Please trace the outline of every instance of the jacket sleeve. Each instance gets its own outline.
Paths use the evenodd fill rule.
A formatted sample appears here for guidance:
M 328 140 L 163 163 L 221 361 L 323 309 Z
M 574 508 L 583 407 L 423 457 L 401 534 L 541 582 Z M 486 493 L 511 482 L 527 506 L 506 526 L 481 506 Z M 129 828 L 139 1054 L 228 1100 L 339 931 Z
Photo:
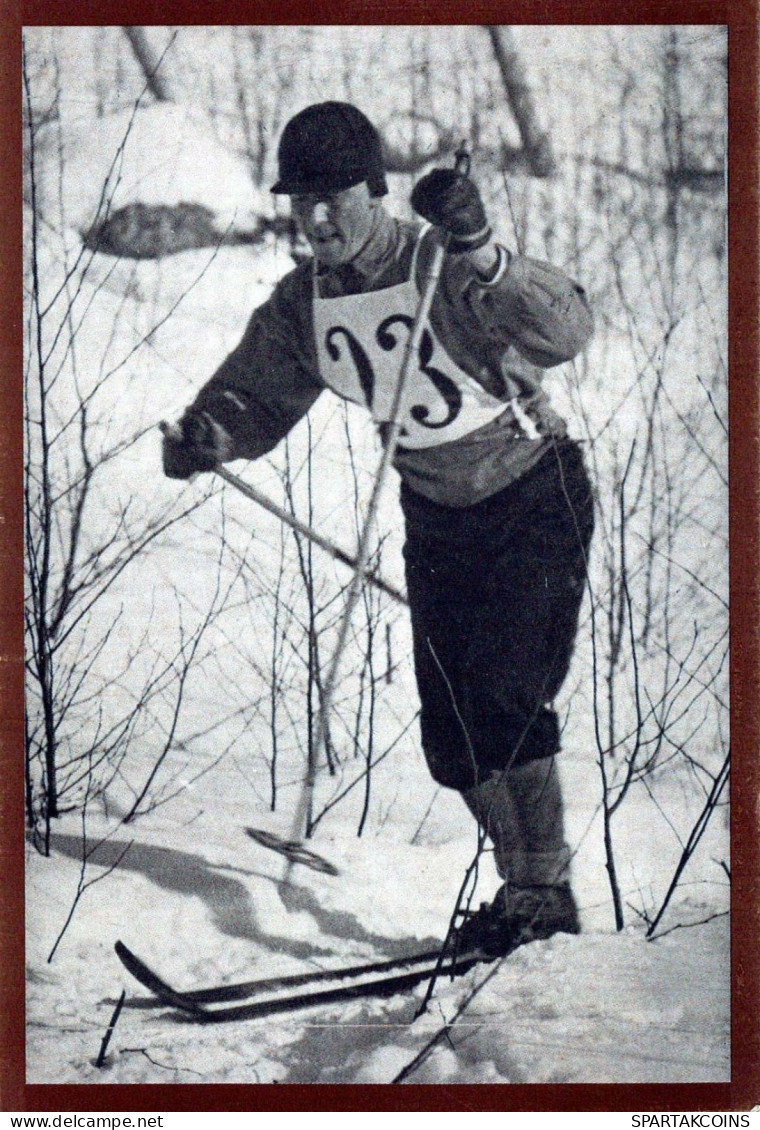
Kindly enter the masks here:
M 255 459 L 271 451 L 311 408 L 324 387 L 318 376 L 311 321 L 310 282 L 303 271 L 296 270 L 281 281 L 268 301 L 254 311 L 241 341 L 200 391 L 192 407 L 204 410 L 226 430 L 233 442 L 234 452 L 231 458 Z
M 473 319 L 492 347 L 514 348 L 533 365 L 549 368 L 572 359 L 585 347 L 593 331 L 593 317 L 583 288 L 550 264 L 527 257 L 514 255 L 499 247 L 500 260 L 494 280 L 486 284 L 476 275 L 472 266 L 462 256 L 459 263 L 451 256 L 447 261 L 446 286 L 451 301 L 466 306 L 468 320 Z

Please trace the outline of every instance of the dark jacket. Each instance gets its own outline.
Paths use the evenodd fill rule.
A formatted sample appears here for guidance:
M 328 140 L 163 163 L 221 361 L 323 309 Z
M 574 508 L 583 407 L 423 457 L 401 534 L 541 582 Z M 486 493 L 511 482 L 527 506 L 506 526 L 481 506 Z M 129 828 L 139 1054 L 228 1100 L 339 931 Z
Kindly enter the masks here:
M 572 359 L 586 344 L 592 331 L 593 320 L 583 289 L 550 265 L 500 249 L 500 264 L 493 281 L 485 283 L 465 256 L 447 256 L 431 314 L 431 324 L 441 344 L 458 366 L 505 403 L 505 413 L 496 420 L 460 439 L 421 450 L 400 449 L 394 464 L 410 488 L 442 504 L 465 507 L 501 489 L 536 463 L 553 436 L 565 434 L 564 423 L 552 410 L 540 385 L 543 370 Z M 306 262 L 285 276 L 265 303 L 254 311 L 242 340 L 200 392 L 194 405 L 208 411 L 231 434 L 236 458 L 255 459 L 271 450 L 306 413 L 326 386 L 319 375 L 312 320 L 313 265 Z M 403 281 L 409 275 L 413 251 L 421 230 L 418 224 L 400 223 L 381 210 L 371 239 L 347 271 L 341 267 L 317 276 L 322 297 L 374 290 Z M 418 260 L 418 285 L 422 285 L 431 248 L 430 240 L 424 237 Z

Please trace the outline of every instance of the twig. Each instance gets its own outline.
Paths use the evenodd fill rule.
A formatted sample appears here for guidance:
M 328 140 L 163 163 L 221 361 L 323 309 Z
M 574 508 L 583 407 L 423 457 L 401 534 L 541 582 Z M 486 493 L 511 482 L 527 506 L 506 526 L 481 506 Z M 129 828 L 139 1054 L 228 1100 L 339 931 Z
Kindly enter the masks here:
M 429 804 L 418 826 L 410 840 L 410 844 L 414 846 L 417 842 L 417 839 L 429 816 L 435 802 L 440 792 L 440 787 L 438 787 L 433 794 Z
M 705 918 L 694 922 L 689 922 L 679 923 L 657 934 L 648 935 L 647 941 L 655 941 L 679 929 L 691 928 L 705 924 L 715 919 L 728 916 L 730 912 L 727 910 L 723 910 L 709 915 Z
M 715 778 L 702 810 L 697 819 L 683 851 L 662 904 L 647 932 L 647 937 L 652 937 L 661 919 L 680 880 L 681 875 L 686 867 L 703 835 L 729 777 L 730 769 L 730 750 L 726 755 L 723 765 Z
M 452 1020 L 444 1024 L 434 1035 L 412 1061 L 403 1068 L 391 1082 L 395 1084 L 405 1081 L 428 1057 L 434 1048 L 445 1036 L 448 1040 L 450 1031 L 456 1022 L 477 994 L 495 975 L 501 967 L 503 959 L 496 962 L 483 979 L 473 989 L 466 997 L 455 1013 Z
M 102 1040 L 99 1053 L 95 1063 L 96 1068 L 102 1068 L 104 1064 L 107 1049 L 117 1022 L 124 1004 L 126 996 L 126 990 L 123 989 L 112 1014 L 110 1022 Z
M 366 777 L 370 770 L 380 764 L 393 750 L 418 718 L 420 713 L 419 709 L 405 726 L 386 750 L 381 754 L 355 778 L 338 794 L 327 804 L 312 822 L 311 827 L 312 833 L 316 828 L 318 824 L 326 814 L 336 805 L 357 785 Z
M 153 1058 L 145 1047 L 128 1047 L 121 1049 L 121 1054 L 139 1054 L 144 1056 L 154 1066 L 162 1070 L 183 1072 L 198 1076 L 200 1078 L 205 1078 L 204 1073 L 195 1070 L 188 1067 L 180 1066 L 173 1066 L 169 1064 L 163 1063 Z

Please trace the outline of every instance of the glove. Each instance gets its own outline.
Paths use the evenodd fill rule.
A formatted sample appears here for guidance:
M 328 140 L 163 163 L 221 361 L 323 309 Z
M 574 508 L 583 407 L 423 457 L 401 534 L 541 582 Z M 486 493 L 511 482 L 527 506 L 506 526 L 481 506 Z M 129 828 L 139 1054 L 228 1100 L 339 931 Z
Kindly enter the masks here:
M 164 472 L 169 478 L 189 480 L 197 473 L 213 471 L 218 464 L 231 456 L 232 446 L 228 433 L 205 412 L 192 409 L 187 410 L 176 425 L 162 424 L 163 440 L 162 451 Z
M 449 235 L 448 251 L 455 253 L 473 251 L 485 245 L 491 237 L 492 232 L 487 219 L 478 187 L 469 177 L 453 169 L 438 168 L 431 171 L 416 184 L 411 194 L 411 205 L 417 213 Z

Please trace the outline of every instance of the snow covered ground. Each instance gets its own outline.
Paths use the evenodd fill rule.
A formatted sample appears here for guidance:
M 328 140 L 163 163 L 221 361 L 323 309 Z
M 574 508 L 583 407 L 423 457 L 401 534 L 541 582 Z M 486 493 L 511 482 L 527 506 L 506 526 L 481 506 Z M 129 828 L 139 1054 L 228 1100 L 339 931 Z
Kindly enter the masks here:
M 726 851 L 725 832 L 716 826 L 661 929 L 684 925 L 651 943 L 636 925 L 615 934 L 598 843 L 599 827 L 583 838 L 594 804 L 593 764 L 565 763 L 571 843 L 583 843 L 574 867 L 585 933 L 532 944 L 497 965 L 479 967 L 454 982 L 440 980 L 426 1013 L 416 1016 L 422 990 L 385 1000 L 326 1006 L 300 1014 L 197 1028 L 156 1003 L 122 968 L 111 947 L 119 937 L 177 986 L 185 988 L 387 957 L 425 948 L 444 935 L 461 877 L 474 852 L 474 831 L 457 797 L 439 793 L 422 835 L 411 845 L 414 822 L 392 824 L 361 838 L 337 821 L 313 846 L 341 870 L 337 878 L 296 867 L 289 888 L 281 887 L 282 859 L 246 838 L 242 826 L 253 823 L 283 832 L 229 765 L 162 810 L 125 828 L 92 811 L 86 825 L 90 848 L 108 833 L 90 857 L 85 878 L 97 878 L 128 849 L 117 869 L 85 891 L 51 965 L 45 961 L 73 901 L 81 869 L 81 821 L 71 818 L 56 824 L 50 860 L 28 851 L 28 1081 L 36 1082 L 117 1083 L 177 1082 L 392 1082 L 446 1023 L 457 1017 L 451 1029 L 407 1080 L 415 1083 L 704 1082 L 730 1079 L 728 921 L 725 915 L 692 927 L 726 908 L 727 897 L 711 859 Z M 621 842 L 626 896 L 635 901 L 637 871 L 661 887 L 673 854 L 663 843 L 662 872 L 653 874 L 653 853 L 635 859 L 635 820 Z M 400 772 L 417 801 L 417 817 L 427 808 L 430 787 L 419 759 L 407 754 L 382 773 L 379 792 L 392 797 Z M 121 988 L 128 996 L 102 1070 L 93 1065 Z M 487 861 L 478 891 L 487 898 L 497 881 Z M 698 883 L 705 869 L 715 882 Z

